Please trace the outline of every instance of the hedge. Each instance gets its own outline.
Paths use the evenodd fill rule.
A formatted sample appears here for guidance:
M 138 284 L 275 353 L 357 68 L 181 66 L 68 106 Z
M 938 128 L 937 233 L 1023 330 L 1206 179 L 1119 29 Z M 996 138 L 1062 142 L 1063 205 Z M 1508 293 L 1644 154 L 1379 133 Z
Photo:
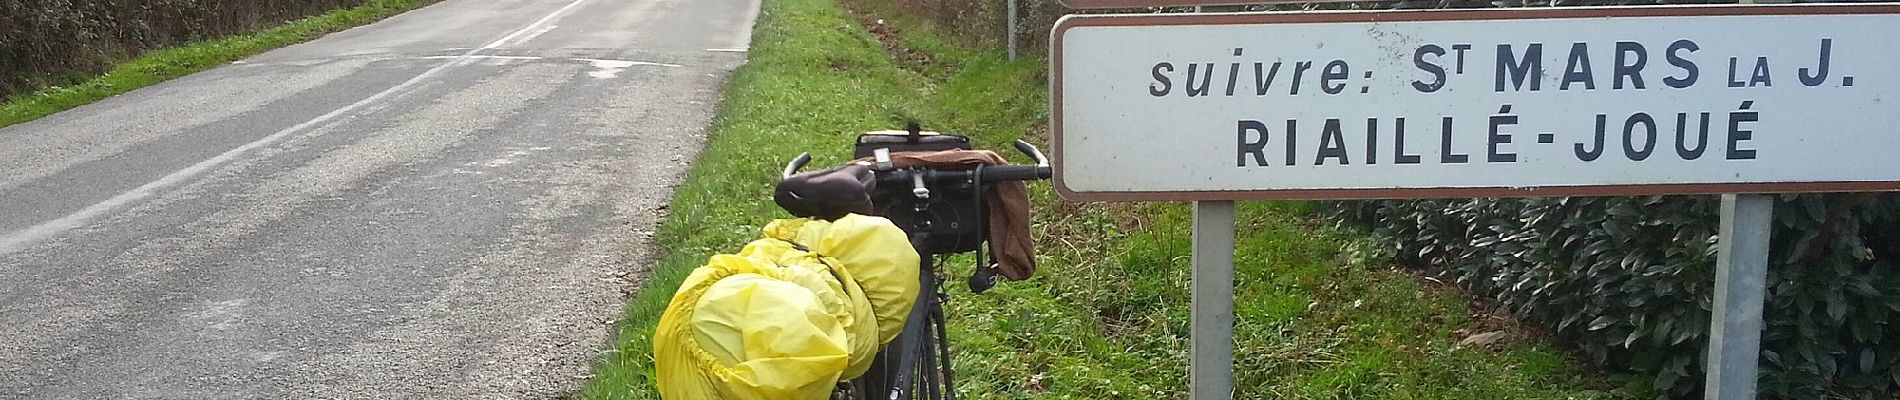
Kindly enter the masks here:
M 1574 343 L 1587 358 L 1610 369 L 1635 374 L 1637 382 L 1676 396 L 1699 396 L 1710 322 L 1719 200 L 1711 195 L 1631 198 L 1544 198 L 1342 202 L 1333 204 L 1333 216 L 1343 224 L 1366 229 L 1373 234 L 1376 254 L 1447 276 L 1477 294 L 1492 297 L 1525 320 L 1543 326 L 1556 337 Z M 1898 194 L 1853 194 L 1780 195 L 1776 204 L 1763 338 L 1761 390 L 1769 398 L 1815 398 L 1827 395 L 1855 398 L 1894 398 L 1900 389 L 1900 325 L 1900 290 L 1900 198 Z
M 367 0 L 26 0 L 22 1 L 0 1 L 0 99 L 48 86 L 70 84 L 98 74 L 117 63 L 146 51 L 188 42 L 246 32 L 334 9 L 362 4 Z

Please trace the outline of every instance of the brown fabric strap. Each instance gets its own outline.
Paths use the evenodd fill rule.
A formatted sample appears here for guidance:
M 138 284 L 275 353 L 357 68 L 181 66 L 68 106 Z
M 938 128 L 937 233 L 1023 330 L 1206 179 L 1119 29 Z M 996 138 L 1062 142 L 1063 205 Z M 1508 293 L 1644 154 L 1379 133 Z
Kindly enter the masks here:
M 996 259 L 1000 274 L 1012 280 L 1022 280 L 1033 276 L 1036 266 L 1034 254 L 1034 241 L 1030 228 L 1030 208 L 1027 185 L 1020 181 L 990 182 L 986 200 L 989 223 L 989 242 L 990 250 Z M 947 169 L 973 169 L 979 166 L 1007 164 L 1007 160 L 994 152 L 986 150 L 947 150 L 943 151 L 892 153 L 893 164 L 899 168 L 920 167 Z

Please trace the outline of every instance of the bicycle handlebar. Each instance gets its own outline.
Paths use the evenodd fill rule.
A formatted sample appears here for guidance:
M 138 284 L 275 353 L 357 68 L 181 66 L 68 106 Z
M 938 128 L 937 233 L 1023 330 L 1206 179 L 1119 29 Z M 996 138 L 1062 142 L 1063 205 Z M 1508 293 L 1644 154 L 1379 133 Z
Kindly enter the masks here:
M 796 173 L 812 160 L 812 158 L 809 152 L 803 152 L 788 164 L 782 172 L 781 179 L 789 178 Z
M 1043 166 L 1021 165 L 1003 165 L 999 166 L 984 166 L 979 169 L 965 170 L 942 170 L 928 169 L 908 170 L 900 169 L 878 173 L 879 186 L 895 185 L 914 186 L 920 178 L 926 185 L 934 183 L 979 181 L 985 183 L 1008 181 L 1023 181 L 1049 179 L 1052 175 L 1052 168 Z
M 1016 140 L 1014 146 L 1018 151 L 1035 160 L 1036 165 L 1010 165 L 988 166 L 981 169 L 981 181 L 986 182 L 1039 180 L 1052 178 L 1052 169 L 1049 161 L 1037 147 L 1023 140 Z M 972 179 L 978 178 L 975 170 L 959 171 L 948 171 L 928 170 L 923 177 L 927 181 L 934 181 Z M 805 151 L 787 164 L 781 174 L 781 178 L 790 178 L 811 161 L 811 154 Z M 911 180 L 909 176 L 903 180 Z

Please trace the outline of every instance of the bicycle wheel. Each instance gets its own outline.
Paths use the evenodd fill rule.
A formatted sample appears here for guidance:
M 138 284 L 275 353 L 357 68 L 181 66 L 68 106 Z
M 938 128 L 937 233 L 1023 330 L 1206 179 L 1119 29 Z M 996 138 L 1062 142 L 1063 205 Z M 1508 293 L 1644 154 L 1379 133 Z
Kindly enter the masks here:
M 935 334 L 933 343 L 938 356 L 933 359 L 937 365 L 932 368 L 924 368 L 919 370 L 933 372 L 940 382 L 939 387 L 940 395 L 933 398 L 952 400 L 956 399 L 953 367 L 947 334 L 947 327 L 941 303 L 943 299 L 940 297 L 938 302 L 934 303 L 929 312 L 930 316 L 927 322 L 928 330 Z M 926 352 L 931 350 L 926 348 Z

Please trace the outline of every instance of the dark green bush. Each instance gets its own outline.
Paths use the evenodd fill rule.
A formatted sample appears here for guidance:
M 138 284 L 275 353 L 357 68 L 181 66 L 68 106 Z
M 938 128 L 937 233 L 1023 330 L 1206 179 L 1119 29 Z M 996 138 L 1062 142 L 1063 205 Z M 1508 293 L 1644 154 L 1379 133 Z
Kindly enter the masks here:
M 102 72 L 113 64 L 149 50 L 204 39 L 252 31 L 268 26 L 334 9 L 362 4 L 367 0 L 0 0 L 0 98 L 49 86 L 73 83 Z
M 1334 216 L 1342 223 L 1368 229 L 1382 247 L 1376 250 L 1404 265 L 1423 266 L 1450 277 L 1474 292 L 1495 298 L 1524 319 L 1547 327 L 1555 336 L 1573 343 L 1595 363 L 1633 374 L 1666 393 L 1684 396 L 1699 393 L 1710 317 L 1719 200 L 1712 196 L 1676 197 L 1493 199 L 1346 202 L 1333 205 Z M 1762 393 L 1767 397 L 1816 398 L 1825 394 L 1858 398 L 1893 398 L 1900 390 L 1900 334 L 1900 311 L 1900 196 L 1889 194 L 1818 194 L 1778 197 L 1764 320 Z
M 1001 48 L 1006 40 L 1008 8 L 1006 0 L 893 0 L 886 2 L 898 7 L 908 14 L 927 20 L 934 26 L 941 28 L 941 35 L 966 43 Z M 1046 49 L 1048 36 L 1056 20 L 1074 11 L 1053 0 L 1018 0 L 1018 38 L 1020 47 L 1025 53 L 1040 54 Z

